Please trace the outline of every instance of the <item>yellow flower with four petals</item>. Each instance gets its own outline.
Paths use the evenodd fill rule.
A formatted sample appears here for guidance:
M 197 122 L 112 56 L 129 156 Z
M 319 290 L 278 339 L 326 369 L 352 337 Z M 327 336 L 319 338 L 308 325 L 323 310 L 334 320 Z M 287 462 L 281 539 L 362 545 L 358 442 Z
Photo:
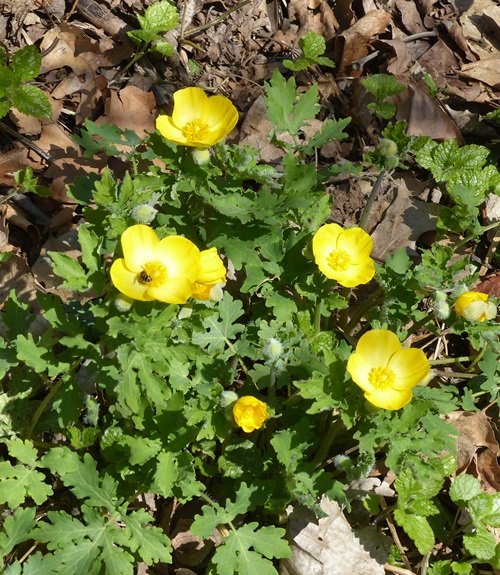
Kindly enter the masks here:
M 405 406 L 412 398 L 412 388 L 425 380 L 430 375 L 430 363 L 421 349 L 403 348 L 396 334 L 387 330 L 376 329 L 363 334 L 359 340 L 355 352 L 348 358 L 347 369 L 353 380 L 364 392 L 365 398 L 371 403 L 377 407 L 389 410 L 396 410 Z
M 121 235 L 121 243 L 124 257 L 113 261 L 110 272 L 113 284 L 123 294 L 135 300 L 146 301 L 158 300 L 166 303 L 183 304 L 191 297 L 198 293 L 204 294 L 207 287 L 226 281 L 226 270 L 215 247 L 201 252 L 194 243 L 181 236 L 169 236 L 160 240 L 152 228 L 139 224 L 130 227 Z M 208 299 L 203 296 L 196 299 Z
M 345 229 L 334 223 L 324 225 L 314 234 L 312 247 L 315 260 L 321 272 L 329 278 L 335 280 L 341 285 L 349 288 L 368 283 L 373 277 L 375 273 L 374 263 L 370 256 L 373 245 L 370 235 L 360 228 L 356 227 Z
M 207 149 L 224 139 L 234 128 L 238 120 L 238 113 L 235 107 L 229 99 L 219 95 L 207 96 L 201 88 L 189 87 L 174 92 L 174 105 L 172 116 L 160 115 L 156 121 L 156 126 L 162 136 L 175 144 L 194 147 L 201 149 Z

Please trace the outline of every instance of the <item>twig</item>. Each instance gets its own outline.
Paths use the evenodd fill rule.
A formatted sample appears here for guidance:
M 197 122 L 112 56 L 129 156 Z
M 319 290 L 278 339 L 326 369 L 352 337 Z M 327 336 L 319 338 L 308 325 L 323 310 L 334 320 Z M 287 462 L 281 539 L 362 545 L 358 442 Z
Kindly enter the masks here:
M 191 29 L 187 31 L 181 39 L 186 38 L 215 25 L 224 20 L 228 15 L 250 3 L 253 0 L 244 0 L 228 10 L 218 17 L 211 21 L 197 27 Z
M 415 575 L 411 570 L 411 565 L 404 551 L 403 546 L 400 540 L 391 515 L 386 515 L 386 521 L 394 541 L 399 551 L 400 551 L 402 560 L 408 570 L 406 571 L 406 575 Z M 380 498 L 380 505 L 383 511 L 387 510 L 387 504 L 384 497 L 382 495 Z M 405 572 L 404 570 L 397 572 L 405 575 Z
M 416 575 L 415 573 L 407 569 L 402 568 L 390 565 L 389 564 L 385 564 L 384 566 L 384 570 L 387 571 L 395 573 L 399 575 Z
M 30 140 L 21 135 L 2 122 L 0 122 L 0 128 L 6 132 L 14 138 L 20 141 L 25 146 L 30 148 L 42 158 L 49 163 L 53 163 L 54 159 Z

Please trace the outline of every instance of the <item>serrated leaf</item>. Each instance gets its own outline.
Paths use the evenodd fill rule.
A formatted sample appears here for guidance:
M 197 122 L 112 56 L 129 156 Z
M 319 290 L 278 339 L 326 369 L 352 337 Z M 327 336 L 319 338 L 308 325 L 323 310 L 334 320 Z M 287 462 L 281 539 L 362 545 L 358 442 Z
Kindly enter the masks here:
M 191 530 L 194 534 L 204 538 L 209 538 L 213 531 L 218 525 L 227 524 L 233 521 L 236 516 L 247 512 L 252 506 L 250 499 L 252 493 L 258 490 L 258 486 L 252 486 L 248 487 L 245 483 L 242 483 L 236 495 L 235 501 L 226 500 L 225 509 L 215 502 L 211 507 L 207 505 L 202 507 L 203 515 L 196 515 L 192 525 Z
M 242 303 L 238 300 L 234 300 L 230 295 L 226 293 L 222 301 L 220 302 L 216 312 L 203 320 L 203 325 L 206 329 L 206 333 L 195 332 L 192 339 L 193 343 L 207 349 L 208 353 L 212 354 L 224 351 L 225 347 L 231 344 L 231 340 L 235 338 L 237 334 L 244 330 L 244 324 L 234 323 L 243 313 Z
M 32 531 L 36 524 L 35 517 L 36 508 L 18 508 L 15 513 L 6 517 L 3 524 L 4 532 L 0 532 L 0 552 L 2 557 L 6 556 L 13 550 L 15 546 L 29 539 Z
M 41 56 L 36 46 L 34 45 L 28 45 L 18 51 L 13 55 L 11 65 L 14 72 L 21 81 L 27 82 L 35 78 L 39 73 L 41 65 Z
M 51 554 L 42 555 L 39 551 L 37 553 L 30 555 L 26 561 L 22 565 L 18 562 L 13 563 L 4 571 L 4 575 L 20 575 L 22 569 L 22 575 L 53 575 L 56 571 L 59 565 L 59 561 Z
M 76 259 L 73 258 L 64 253 L 54 252 L 48 252 L 48 255 L 53 259 L 52 267 L 56 275 L 60 277 L 63 281 L 62 285 L 67 288 L 76 291 L 85 291 L 89 288 L 89 283 L 86 272 Z
M 174 50 L 173 46 L 169 43 L 164 41 L 158 41 L 153 44 L 152 48 L 153 50 L 162 54 L 169 57 L 173 55 L 174 51 Z
M 462 506 L 474 497 L 482 493 L 481 487 L 479 481 L 471 475 L 459 475 L 454 480 L 449 489 L 449 494 L 452 501 Z
M 360 81 L 365 89 L 371 93 L 380 101 L 381 101 L 390 96 L 396 95 L 400 93 L 404 90 L 404 86 L 397 81 L 394 77 L 387 74 L 376 74 Z
M 33 468 L 38 467 L 38 453 L 30 440 L 22 440 L 18 438 L 8 442 L 7 445 L 9 452 L 11 456 L 17 458 L 20 462 Z
M 51 118 L 53 113 L 49 99 L 43 91 L 37 87 L 29 85 L 25 85 L 19 87 L 12 95 L 11 99 L 12 105 L 24 114 L 33 116 L 36 118 Z
M 1 118 L 8 114 L 10 109 L 10 105 L 9 101 L 0 99 L 0 118 Z
M 470 500 L 468 506 L 471 517 L 475 525 L 478 526 L 483 525 L 491 527 L 500 527 L 500 493 L 489 494 L 485 493 L 481 493 Z
M 324 38 L 318 34 L 312 31 L 310 31 L 304 36 L 299 40 L 299 46 L 303 53 L 306 58 L 313 59 L 321 55 L 325 52 L 326 48 L 326 44 Z
M 170 452 L 161 452 L 157 457 L 158 461 L 155 474 L 155 483 L 159 494 L 166 498 L 170 497 L 172 494 L 172 488 L 175 484 L 178 478 L 176 455 Z
M 7 503 L 11 509 L 15 509 L 25 501 L 27 497 L 30 497 L 39 505 L 43 504 L 53 492 L 51 487 L 45 483 L 45 475 L 33 469 L 20 465 L 13 466 L 8 462 L 0 462 L 0 503 Z
M 492 558 L 495 554 L 496 546 L 496 542 L 494 534 L 484 529 L 471 533 L 466 533 L 463 537 L 463 544 L 465 549 L 470 553 L 479 559 L 486 560 Z
M 147 526 L 153 519 L 145 510 L 140 510 L 127 515 L 126 522 L 126 528 L 130 533 L 131 536 L 129 545 L 133 552 L 138 552 L 142 559 L 148 566 L 161 561 L 167 563 L 171 562 L 171 554 L 172 548 L 169 538 L 164 534 L 160 528 Z
M 394 512 L 394 517 L 396 521 L 414 542 L 420 554 L 424 555 L 432 549 L 434 545 L 434 534 L 430 525 L 426 518 L 422 516 L 406 513 L 400 509 L 396 509 Z
M 322 127 L 321 132 L 316 133 L 313 137 L 309 139 L 304 149 L 305 153 L 313 153 L 316 148 L 321 148 L 325 145 L 333 140 L 341 140 L 347 137 L 349 135 L 342 130 L 350 123 L 351 119 L 352 118 L 348 117 L 336 122 L 330 119 L 325 122 Z
M 257 522 L 244 525 L 239 530 L 232 530 L 221 546 L 217 550 L 212 560 L 218 567 L 218 575 L 231 575 L 235 574 L 242 575 L 277 575 L 277 571 L 269 560 L 262 557 L 262 555 L 268 558 L 286 558 L 291 556 L 291 551 L 288 544 L 283 538 L 286 530 L 270 526 L 259 529 Z
M 101 481 L 100 475 L 97 470 L 97 463 L 89 453 L 84 453 L 83 462 L 80 462 L 76 470 L 63 475 L 61 479 L 65 486 L 69 486 L 76 496 L 87 501 L 87 503 L 96 507 L 104 507 L 112 513 L 122 500 L 116 497 L 117 482 L 109 476 L 105 474 Z
M 146 9 L 144 17 L 140 16 L 137 17 L 142 30 L 152 33 L 166 32 L 172 29 L 177 25 L 179 18 L 176 7 L 167 0 L 159 0 Z

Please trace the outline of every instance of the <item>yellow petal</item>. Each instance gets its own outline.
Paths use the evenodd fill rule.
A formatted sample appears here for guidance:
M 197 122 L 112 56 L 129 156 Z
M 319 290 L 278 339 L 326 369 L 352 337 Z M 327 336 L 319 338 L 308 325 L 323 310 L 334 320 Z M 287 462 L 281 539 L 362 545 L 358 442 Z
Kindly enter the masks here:
M 180 129 L 173 124 L 171 116 L 160 115 L 156 121 L 156 127 L 163 137 L 172 142 L 178 145 L 188 145 L 187 140 L 184 135 L 181 129 Z
M 207 115 L 205 119 L 209 125 L 209 132 L 206 137 L 206 143 L 211 146 L 220 141 L 233 130 L 238 121 L 238 113 L 236 108 L 228 98 L 217 95 L 208 98 L 207 107 Z
M 312 241 L 313 253 L 317 261 L 319 258 L 326 259 L 332 251 L 337 249 L 337 242 L 340 235 L 343 231 L 343 228 L 337 224 L 333 223 L 323 225 L 315 234 Z
M 356 353 L 367 359 L 370 363 L 372 367 L 384 367 L 388 366 L 390 360 L 393 355 L 403 348 L 396 334 L 388 330 L 376 329 L 367 332 L 361 336 L 356 347 Z
M 150 287 L 148 290 L 148 295 L 153 297 L 153 298 L 166 303 L 175 304 L 184 304 L 192 295 L 194 288 L 193 284 L 188 279 L 182 278 L 174 278 L 162 283 L 160 286 L 154 287 Z
M 369 392 L 375 389 L 369 380 L 369 375 L 373 367 L 368 358 L 358 353 L 352 353 L 348 360 L 347 370 L 354 382 L 365 392 Z
M 174 107 L 172 115 L 172 120 L 174 125 L 181 129 L 188 123 L 200 118 L 209 121 L 208 116 L 209 111 L 208 102 L 208 97 L 202 89 L 197 87 L 189 87 L 176 91 L 173 96 L 174 102 Z
M 198 277 L 196 281 L 201 284 L 210 284 L 214 285 L 218 283 L 222 283 L 226 281 L 226 269 L 215 247 L 201 251 L 200 256 L 200 269 Z
M 267 405 L 263 402 L 252 396 L 243 396 L 233 405 L 233 415 L 236 423 L 247 433 L 251 432 L 261 427 L 264 422 L 268 417 Z
M 400 409 L 410 402 L 412 398 L 412 394 L 411 390 L 398 391 L 391 389 L 385 390 L 375 390 L 371 392 L 366 392 L 365 397 L 368 401 L 377 407 L 389 410 L 396 410 Z
M 351 288 L 368 283 L 372 280 L 375 274 L 375 269 L 373 260 L 368 257 L 351 266 L 350 264 L 346 270 L 333 273 L 330 275 L 335 275 L 335 277 L 331 279 L 336 279 L 340 285 L 349 288 Z
M 143 301 L 150 301 L 155 299 L 148 294 L 148 286 L 141 284 L 138 280 L 138 274 L 129 270 L 125 265 L 125 259 L 118 259 L 113 262 L 110 271 L 111 278 L 114 285 L 121 293 L 133 299 Z
M 132 272 L 139 273 L 142 269 L 143 265 L 149 261 L 155 259 L 156 255 L 156 251 L 159 241 L 156 234 L 153 229 L 145 225 L 139 224 L 130 227 L 122 234 L 121 241 L 125 263 L 128 269 Z
M 373 248 L 373 242 L 371 236 L 362 229 L 357 227 L 347 229 L 343 230 L 338 239 L 337 245 L 338 249 L 345 250 L 351 257 L 354 262 L 363 261 L 370 256 L 370 254 Z
M 430 365 L 428 360 L 423 351 L 419 349 L 407 348 L 400 350 L 393 355 L 390 360 L 389 365 L 396 375 L 396 381 L 392 387 L 397 390 L 408 390 L 417 385 L 426 378 L 430 370 Z
M 488 299 L 488 295 L 484 293 L 478 292 L 470 291 L 466 292 L 457 298 L 454 308 L 456 312 L 463 317 L 470 318 L 466 317 L 469 315 L 466 310 L 470 305 L 478 301 L 482 302 L 486 302 Z
M 156 253 L 156 258 L 160 261 L 167 267 L 169 279 L 178 278 L 187 279 L 190 283 L 194 283 L 199 275 L 200 267 L 200 251 L 195 244 L 186 238 L 179 236 L 170 236 L 160 240 Z

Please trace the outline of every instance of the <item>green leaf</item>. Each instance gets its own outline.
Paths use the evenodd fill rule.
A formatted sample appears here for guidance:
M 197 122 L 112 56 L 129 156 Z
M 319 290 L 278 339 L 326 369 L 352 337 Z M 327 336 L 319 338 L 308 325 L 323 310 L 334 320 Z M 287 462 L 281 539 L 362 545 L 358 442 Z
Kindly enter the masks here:
M 285 534 L 285 529 L 269 526 L 258 529 L 258 523 L 249 523 L 236 530 L 232 530 L 224 540 L 223 545 L 218 547 L 214 556 L 212 562 L 218 566 L 217 571 L 218 575 L 277 575 L 278 573 L 269 559 L 273 558 L 287 558 L 291 556 L 291 551 L 288 544 L 283 538 Z M 264 559 L 262 555 L 268 558 Z
M 0 463 L 0 503 L 7 503 L 10 508 L 14 509 L 19 506 L 25 501 L 27 497 L 30 497 L 39 505 L 43 504 L 53 492 L 51 487 L 45 483 L 46 478 L 44 474 L 39 472 L 34 469 L 19 465 L 12 466 L 10 462 L 5 461 Z
M 24 114 L 33 116 L 36 118 L 51 118 L 53 113 L 51 105 L 49 100 L 45 93 L 40 89 L 34 86 L 29 85 L 25 85 L 19 87 L 12 95 L 11 99 L 12 105 Z
M 430 525 L 426 518 L 422 516 L 406 513 L 400 509 L 396 509 L 394 513 L 394 517 L 396 521 L 404 530 L 413 541 L 414 541 L 419 552 L 423 555 L 432 550 L 434 543 L 434 534 Z
M 8 114 L 10 110 L 10 102 L 6 100 L 2 100 L 0 97 L 0 118 L 1 118 Z
M 321 55 L 325 52 L 326 48 L 326 44 L 324 38 L 320 35 L 310 30 L 306 35 L 299 39 L 299 46 L 303 53 L 306 58 L 313 59 Z
M 325 122 L 322 127 L 321 132 L 317 132 L 313 137 L 309 139 L 304 149 L 305 153 L 310 154 L 314 153 L 314 149 L 319 149 L 333 140 L 341 140 L 347 137 L 347 133 L 342 130 L 351 122 L 351 118 L 349 117 L 335 122 L 330 119 Z
M 39 73 L 41 65 L 41 56 L 36 46 L 34 45 L 28 45 L 16 52 L 12 57 L 11 66 L 13 71 L 22 82 L 26 82 L 35 78 Z
M 242 483 L 236 495 L 235 501 L 226 500 L 225 508 L 221 507 L 218 503 L 214 503 L 210 506 L 206 505 L 202 507 L 202 515 L 196 515 L 194 521 L 191 526 L 191 530 L 194 534 L 206 539 L 209 538 L 213 531 L 218 525 L 227 524 L 233 521 L 237 515 L 245 513 L 253 507 L 251 500 L 252 494 L 259 489 L 257 486 L 248 486 L 244 483 Z
M 169 43 L 164 41 L 157 41 L 152 45 L 151 49 L 164 55 L 169 57 L 173 55 L 174 51 L 174 50 L 173 46 Z
M 237 334 L 244 330 L 244 324 L 234 323 L 243 313 L 242 303 L 238 300 L 234 300 L 229 293 L 225 293 L 223 300 L 219 304 L 218 309 L 210 316 L 203 320 L 203 325 L 206 329 L 206 333 L 195 332 L 192 339 L 193 343 L 207 349 L 209 354 L 213 354 L 224 351 L 225 347 L 231 344 L 231 340 L 235 338 Z
M 467 502 L 476 496 L 482 493 L 481 487 L 479 481 L 474 477 L 470 475 L 459 475 L 454 480 L 449 489 L 449 493 L 451 500 L 461 506 L 465 506 Z
M 0 532 L 0 551 L 2 557 L 6 557 L 13 550 L 15 546 L 29 539 L 32 531 L 36 524 L 35 517 L 36 508 L 18 508 L 15 513 L 6 517 L 3 524 L 3 528 L 4 532 Z
M 268 115 L 271 123 L 277 127 L 277 132 L 288 131 L 292 136 L 297 135 L 304 126 L 307 125 L 307 120 L 315 118 L 319 110 L 318 101 L 318 86 L 315 84 L 297 100 L 298 94 L 294 77 L 287 80 L 276 70 L 275 70 L 269 84 L 265 83 L 267 94 L 266 100 Z
M 463 537 L 463 544 L 465 549 L 480 560 L 487 560 L 491 558 L 495 555 L 496 545 L 495 535 L 484 528 L 473 533 L 466 533 Z
M 175 454 L 168 452 L 163 452 L 157 455 L 158 462 L 155 474 L 155 484 L 159 494 L 166 498 L 172 496 L 172 488 L 175 484 L 178 478 L 177 463 Z
M 141 558 L 148 566 L 158 562 L 171 563 L 172 558 L 171 555 L 172 548 L 169 538 L 164 534 L 160 528 L 149 526 L 153 519 L 145 510 L 140 510 L 127 515 L 126 522 L 126 529 L 130 534 L 130 548 L 134 553 L 137 552 Z
M 54 252 L 47 252 L 53 261 L 52 267 L 56 275 L 63 279 L 62 286 L 75 291 L 86 291 L 89 287 L 89 283 L 86 272 L 77 260 L 64 253 Z
M 406 88 L 394 78 L 394 77 L 386 74 L 376 74 L 360 81 L 365 89 L 376 97 L 379 102 L 383 101 L 387 97 L 396 95 L 402 92 Z
M 137 17 L 142 30 L 147 32 L 156 34 L 160 32 L 166 32 L 172 29 L 177 25 L 179 18 L 176 7 L 169 0 L 159 0 L 146 9 L 144 17 L 138 15 Z
M 478 527 L 481 525 L 492 527 L 500 527 L 500 493 L 491 494 L 481 493 L 470 500 L 468 504 L 469 511 L 474 524 Z

